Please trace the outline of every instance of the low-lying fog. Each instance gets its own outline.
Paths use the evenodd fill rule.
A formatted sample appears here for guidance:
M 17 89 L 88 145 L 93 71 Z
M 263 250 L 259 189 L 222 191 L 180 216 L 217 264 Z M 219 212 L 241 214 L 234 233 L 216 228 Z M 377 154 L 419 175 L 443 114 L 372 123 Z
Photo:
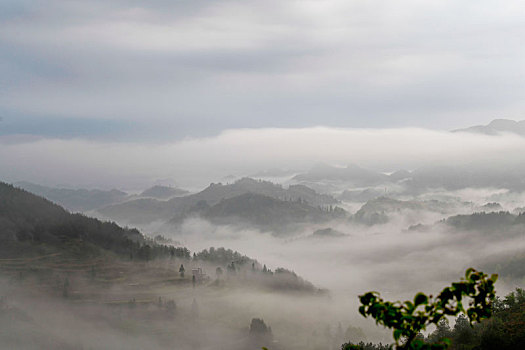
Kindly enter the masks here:
M 212 284 L 196 288 L 189 286 L 150 287 L 147 298 L 174 299 L 177 304 L 177 316 L 168 322 L 149 318 L 149 305 L 138 312 L 123 308 L 108 309 L 101 306 L 79 306 L 74 309 L 44 297 L 21 298 L 8 282 L 0 286 L 0 296 L 8 295 L 10 305 L 32 315 L 33 321 L 15 330 L 19 331 L 25 327 L 34 333 L 36 323 L 44 334 L 48 332 L 76 348 L 104 348 L 111 343 L 128 349 L 169 348 L 174 342 L 178 349 L 207 349 L 219 344 L 225 348 L 244 349 L 236 341 L 245 337 L 252 318 L 261 318 L 271 327 L 275 343 L 268 344 L 270 349 L 336 349 L 346 340 L 391 341 L 390 333 L 358 315 L 358 295 L 374 289 L 390 300 L 410 299 L 419 291 L 435 294 L 451 282 L 461 278 L 466 268 L 473 267 L 491 274 L 501 257 L 523 256 L 525 245 L 522 224 L 508 228 L 485 230 L 481 227 L 450 226 L 441 221 L 456 215 L 488 212 L 509 211 L 513 219 L 525 206 L 520 158 L 525 145 L 525 139 L 513 136 L 468 135 L 406 129 L 380 131 L 313 128 L 296 130 L 230 131 L 208 139 L 182 141 L 172 145 L 147 145 L 138 149 L 127 145 L 99 145 L 77 140 L 41 140 L 8 144 L 0 150 L 0 159 L 11 167 L 2 169 L 5 177 L 21 180 L 19 170 L 27 178 L 32 172 L 19 166 L 25 152 L 37 158 L 34 163 L 42 166 L 41 183 L 70 180 L 65 177 L 54 177 L 63 166 L 74 170 L 65 175 L 77 177 L 79 184 L 104 184 L 111 188 L 122 177 L 122 189 L 154 183 L 153 178 L 169 178 L 176 174 L 182 179 L 182 189 L 191 191 L 196 199 L 189 205 L 168 206 L 169 200 L 121 193 L 123 198 L 88 211 L 88 215 L 117 221 L 120 225 L 136 226 L 150 237 L 161 235 L 195 252 L 212 247 L 223 247 L 237 251 L 274 270 L 281 267 L 291 270 L 324 292 L 310 295 L 265 290 L 249 285 L 258 279 L 245 280 L 234 287 L 216 288 Z M 295 220 L 303 202 L 288 197 L 287 186 L 295 184 L 306 185 L 320 193 L 311 196 L 333 195 L 331 204 L 308 207 L 320 220 L 303 220 L 287 232 L 273 232 L 275 226 L 235 222 L 230 212 L 217 210 L 205 220 L 206 210 L 223 203 L 216 191 L 222 184 L 210 189 L 212 200 L 199 208 L 198 193 L 206 180 L 233 182 L 242 175 L 280 182 L 285 190 L 271 198 L 290 211 L 286 219 Z M 303 174 L 303 180 L 293 176 L 318 160 L 328 158 L 329 164 L 347 164 L 354 161 L 376 166 L 374 176 L 384 180 L 357 185 L 342 181 L 315 180 L 315 173 Z M 502 277 L 497 284 L 498 295 L 503 295 L 523 283 L 521 270 L 517 278 Z M 216 265 L 186 259 L 187 269 L 202 267 L 214 282 Z M 419 168 L 434 162 L 450 166 L 432 178 L 432 170 L 417 172 Z M 404 178 L 393 179 L 381 163 L 391 170 L 416 169 Z M 467 187 L 453 183 L 471 174 L 482 185 Z M 339 323 L 343 333 L 351 326 L 363 328 L 364 335 L 342 336 Z M 133 300 L 140 297 L 124 289 L 118 291 L 119 300 Z M 280 210 L 260 211 L 254 206 L 253 212 L 279 219 Z M 257 171 L 265 167 L 285 165 L 294 170 Z M 276 149 L 288 143 L 295 145 L 278 156 L 275 163 Z M 175 210 L 182 210 L 176 227 L 170 224 Z M 331 210 L 333 204 L 347 211 L 341 217 Z M 357 213 L 368 205 L 369 212 L 361 222 Z M 167 268 L 173 275 L 181 261 L 173 262 Z M 499 179 L 508 180 L 507 188 L 498 188 Z M 499 162 L 494 161 L 503 151 L 510 155 Z M 519 169 L 507 179 L 505 169 Z M 231 205 L 237 210 L 246 202 L 239 201 Z M 325 145 L 310 153 L 311 144 Z M 199 317 L 195 318 L 194 303 L 199 304 Z M 496 170 L 485 176 L 483 168 Z M 433 180 L 444 181 L 432 189 Z M 230 170 L 236 175 L 223 180 Z M 74 153 L 57 151 L 70 147 Z M 348 167 L 359 174 L 366 170 Z M 142 213 L 149 221 L 140 224 Z M 279 193 L 281 189 L 261 184 Z M 367 196 L 382 200 L 368 202 Z M 75 153 L 86 155 L 80 160 Z M 327 147 L 322 140 L 331 140 Z M 388 160 L 399 157 L 399 162 Z
M 406 230 L 406 226 L 399 225 L 400 219 L 396 222 L 368 227 L 350 224 L 334 226 L 333 228 L 348 235 L 342 237 L 318 238 L 310 236 L 314 230 L 309 229 L 299 236 L 292 238 L 279 238 L 267 232 L 240 229 L 226 226 L 214 226 L 200 219 L 191 219 L 186 221 L 182 229 L 182 235 L 172 236 L 184 245 L 195 250 L 224 246 L 236 250 L 267 264 L 269 268 L 284 267 L 292 269 L 301 276 L 320 287 L 329 289 L 338 302 L 355 301 L 355 296 L 367 290 L 378 290 L 393 298 L 407 298 L 417 290 L 423 289 L 427 292 L 435 292 L 447 283 L 460 277 L 466 268 L 482 261 L 482 258 L 502 252 L 511 253 L 525 248 L 523 236 L 502 240 L 481 238 L 477 232 L 451 232 L 441 228 L 437 228 L 423 232 Z M 500 281 L 499 287 L 503 293 L 504 287 Z M 355 313 L 356 309 L 350 309 L 348 313 Z
M 17 334 L 29 334 L 37 340 L 44 334 L 49 338 L 45 348 L 105 348 L 109 345 L 116 348 L 141 349 L 165 349 L 176 343 L 177 349 L 208 349 L 218 345 L 241 350 L 252 318 L 262 318 L 272 329 L 273 339 L 269 346 L 274 349 L 336 349 L 345 340 L 361 340 L 391 342 L 390 332 L 376 326 L 371 320 L 362 318 L 358 313 L 358 295 L 370 290 L 378 291 L 389 300 L 409 300 L 418 291 L 435 294 L 451 282 L 461 278 L 466 268 L 473 267 L 492 273 L 484 268 L 492 257 L 519 253 L 525 250 L 523 232 L 488 233 L 477 230 L 454 229 L 438 221 L 457 214 L 470 214 L 491 200 L 499 200 L 499 208 L 510 210 L 523 206 L 523 194 L 500 189 L 464 189 L 456 191 L 433 190 L 405 200 L 427 200 L 438 199 L 449 205 L 447 210 L 402 209 L 388 212 L 388 222 L 371 225 L 355 222 L 348 218 L 321 223 L 303 225 L 301 229 L 284 235 L 238 225 L 216 225 L 196 216 L 188 218 L 176 228 L 156 223 L 142 227 L 144 233 L 152 236 L 160 234 L 196 252 L 212 247 L 224 247 L 235 250 L 257 260 L 272 270 L 282 267 L 292 270 L 326 292 L 315 295 L 260 290 L 244 280 L 238 287 L 181 287 L 165 286 L 153 287 L 142 298 L 160 297 L 164 300 L 176 300 L 177 316 L 169 320 L 149 318 L 150 306 L 134 311 L 125 305 L 115 308 L 92 305 L 86 300 L 78 305 L 68 306 L 33 291 L 33 298 L 14 295 L 9 283 L 0 284 L 0 295 L 8 295 L 10 306 L 31 316 L 31 321 L 23 322 L 23 317 L 9 326 L 14 335 L 6 338 L 18 346 Z M 107 299 L 141 300 L 141 295 L 122 288 L 106 291 Z M 182 261 L 188 269 L 201 266 L 214 281 L 216 264 Z M 497 285 L 498 294 L 502 295 L 516 287 L 515 281 L 501 279 Z M 365 203 L 344 202 L 340 205 L 352 214 Z M 364 335 L 358 332 L 350 339 L 344 334 L 349 326 L 362 328 Z M 335 235 L 313 235 L 314 231 L 331 228 Z M 180 262 L 171 263 L 168 269 L 175 270 Z M 199 317 L 194 315 L 197 302 Z
M 134 189 L 146 186 L 159 179 L 170 179 L 178 185 L 190 189 L 197 189 L 232 174 L 237 176 L 254 174 L 262 169 L 280 168 L 302 171 L 319 161 L 343 165 L 353 163 L 383 171 L 394 171 L 400 169 L 413 169 L 427 165 L 466 165 L 483 168 L 513 166 L 521 161 L 525 146 L 525 138 L 513 134 L 487 135 L 412 128 L 382 129 L 363 129 L 313 127 L 303 128 L 231 129 L 212 137 L 190 138 L 168 143 L 119 143 L 78 139 L 12 138 L 0 137 L 0 162 L 5 165 L 0 171 L 2 179 L 13 182 L 22 180 L 51 185 L 64 184 L 71 186 Z
M 349 324 L 363 328 L 368 340 L 389 341 L 389 333 L 378 328 L 369 320 L 365 320 L 357 313 L 358 303 L 357 296 L 369 290 L 380 291 L 388 300 L 409 300 L 418 291 L 435 294 L 451 282 L 460 279 L 468 266 L 483 269 L 487 266 L 487 259 L 503 254 L 509 256 L 523 252 L 525 245 L 523 233 L 515 235 L 487 235 L 475 230 L 462 231 L 437 224 L 438 221 L 457 214 L 470 214 L 488 201 L 498 199 L 502 208 L 511 211 L 522 204 L 523 195 L 499 189 L 464 189 L 456 191 L 436 191 L 426 193 L 418 199 L 452 199 L 469 204 L 464 207 L 452 209 L 446 214 L 422 210 L 402 210 L 391 214 L 388 223 L 370 226 L 349 222 L 335 222 L 309 226 L 291 236 L 280 237 L 270 232 L 225 225 L 217 226 L 198 218 L 189 218 L 175 231 L 166 230 L 154 232 L 176 240 L 193 251 L 198 251 L 211 247 L 227 247 L 247 255 L 265 264 L 271 269 L 286 267 L 319 287 L 329 289 L 329 298 L 303 298 L 250 294 L 244 293 L 229 295 L 238 304 L 242 299 L 250 311 L 277 325 L 280 321 L 292 319 L 306 327 L 305 323 L 334 325 L 340 322 L 346 328 Z M 503 295 L 516 287 L 515 281 L 500 279 L 497 285 L 498 294 Z M 313 237 L 313 231 L 328 227 L 345 235 L 334 237 Z M 418 223 L 430 226 L 420 230 L 407 228 Z M 359 207 L 362 203 L 342 203 L 344 208 Z

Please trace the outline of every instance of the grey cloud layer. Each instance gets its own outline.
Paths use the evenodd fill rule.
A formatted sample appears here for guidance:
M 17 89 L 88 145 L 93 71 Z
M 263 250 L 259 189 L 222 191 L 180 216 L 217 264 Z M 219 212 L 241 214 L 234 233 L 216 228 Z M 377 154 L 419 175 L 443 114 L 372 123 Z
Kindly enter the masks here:
M 395 3 L 387 1 L 259 1 L 125 2 L 4 1 L 0 23 L 0 111 L 6 121 L 16 124 L 21 115 L 33 118 L 75 118 L 90 121 L 118 120 L 137 125 L 124 131 L 129 137 L 164 138 L 209 134 L 229 128 L 247 127 L 364 126 L 370 127 L 416 125 L 430 127 L 456 127 L 487 121 L 495 116 L 522 117 L 524 84 L 523 48 L 519 41 L 525 23 L 519 2 L 484 1 L 472 3 L 445 1 L 418 2 L 408 0 Z M 148 123 L 152 132 L 141 133 Z M 57 131 L 55 136 L 61 137 L 68 132 Z M 97 137 L 98 127 L 89 133 Z

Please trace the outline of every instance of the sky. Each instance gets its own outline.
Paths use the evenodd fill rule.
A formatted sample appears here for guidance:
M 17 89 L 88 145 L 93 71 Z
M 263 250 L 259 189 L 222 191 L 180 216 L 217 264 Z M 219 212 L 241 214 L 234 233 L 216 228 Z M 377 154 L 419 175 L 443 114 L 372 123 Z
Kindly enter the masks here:
M 525 65 L 522 35 L 525 29 L 525 13 L 522 1 L 364 1 L 120 1 L 1 0 L 0 8 L 0 135 L 28 134 L 46 137 L 154 141 L 218 135 L 222 130 L 244 128 L 296 128 L 322 126 L 354 128 L 413 127 L 452 129 L 487 122 L 495 118 L 524 119 Z
M 255 166 L 248 169 L 245 163 L 258 163 L 259 170 L 276 165 L 301 166 L 324 159 L 340 164 L 357 163 L 380 164 L 390 159 L 383 155 L 419 148 L 418 159 L 446 158 L 454 150 L 436 151 L 436 147 L 449 140 L 444 131 L 490 122 L 493 118 L 525 119 L 525 48 L 521 43 L 525 27 L 525 14 L 523 1 L 418 1 L 414 0 L 306 1 L 171 1 L 165 0 L 61 1 L 0 0 L 0 165 L 1 180 L 29 180 L 51 184 L 118 185 L 125 175 L 131 178 L 123 187 L 157 178 L 190 178 L 203 174 L 212 175 L 256 171 Z M 481 135 L 460 153 L 466 156 L 488 144 Z M 331 145 L 334 132 L 337 146 L 352 150 L 346 153 L 317 145 Z M 285 148 L 290 148 L 287 159 L 271 160 Z M 513 141 L 501 140 L 493 150 L 500 150 Z M 341 135 L 356 138 L 350 142 L 340 141 Z M 190 149 L 191 163 L 182 151 Z M 383 152 L 394 144 L 396 152 Z M 463 143 L 457 136 L 451 144 Z M 400 166 L 415 166 L 409 160 Z

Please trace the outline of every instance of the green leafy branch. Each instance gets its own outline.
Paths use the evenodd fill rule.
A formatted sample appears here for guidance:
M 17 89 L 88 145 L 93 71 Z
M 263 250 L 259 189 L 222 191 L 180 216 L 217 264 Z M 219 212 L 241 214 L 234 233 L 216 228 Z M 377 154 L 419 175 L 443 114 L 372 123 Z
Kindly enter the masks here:
M 440 350 L 447 349 L 450 345 L 450 339 L 444 337 L 439 343 L 429 344 L 417 338 L 418 334 L 431 324 L 437 324 L 444 316 L 455 316 L 461 313 L 466 314 L 471 324 L 492 316 L 492 302 L 495 297 L 494 285 L 497 279 L 497 275 L 488 276 L 482 272 L 469 267 L 460 282 L 456 282 L 445 288 L 434 298 L 430 295 L 419 293 L 414 297 L 413 301 L 397 302 L 384 301 L 377 292 L 369 292 L 363 295 L 359 296 L 361 304 L 358 311 L 365 317 L 370 316 L 375 319 L 377 324 L 393 329 L 393 335 L 397 349 L 426 350 Z M 463 298 L 469 298 L 468 303 Z

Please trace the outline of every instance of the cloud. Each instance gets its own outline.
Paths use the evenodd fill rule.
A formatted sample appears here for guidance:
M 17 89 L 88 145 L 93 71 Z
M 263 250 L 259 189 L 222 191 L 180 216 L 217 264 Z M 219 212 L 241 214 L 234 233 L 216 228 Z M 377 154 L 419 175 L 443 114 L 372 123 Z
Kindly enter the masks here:
M 329 289 L 338 302 L 347 303 L 357 301 L 347 299 L 349 295 L 357 295 L 368 290 L 375 290 L 390 294 L 389 298 L 401 298 L 410 297 L 416 289 L 435 293 L 451 280 L 455 280 L 465 269 L 491 255 L 506 252 L 510 255 L 523 249 L 524 243 L 522 236 L 503 239 L 490 238 L 477 232 L 449 232 L 442 227 L 435 227 L 426 233 L 405 231 L 403 213 L 392 213 L 394 220 L 382 226 L 366 227 L 349 223 L 332 223 L 337 229 L 352 235 L 347 237 L 332 239 L 313 239 L 305 238 L 321 225 L 313 225 L 304 230 L 303 237 L 287 240 L 253 230 L 246 229 L 237 231 L 227 226 L 215 226 L 198 219 L 187 220 L 182 228 L 182 234 L 178 233 L 174 237 L 185 245 L 197 251 L 212 246 L 218 247 L 225 246 L 239 251 L 266 264 L 272 269 L 282 266 L 288 267 L 315 284 Z M 503 294 L 508 287 L 501 281 L 498 292 Z M 169 231 L 163 230 L 163 234 L 170 235 Z M 348 309 L 356 310 L 357 306 Z
M 296 129 L 234 129 L 225 131 L 216 136 L 201 138 L 187 138 L 178 142 L 160 143 L 91 141 L 84 139 L 55 139 L 47 138 L 33 139 L 4 137 L 0 151 L 0 175 L 2 179 L 11 181 L 26 180 L 50 184 L 65 184 L 101 187 L 115 186 L 121 188 L 143 188 L 160 178 L 174 178 L 181 185 L 199 188 L 230 174 L 244 175 L 271 168 L 305 170 L 317 162 L 344 165 L 352 163 L 385 171 L 403 168 L 410 169 L 428 165 L 471 166 L 499 167 L 520 165 L 525 146 L 525 138 L 514 135 L 491 136 L 465 133 L 453 133 L 411 128 L 387 129 L 354 129 L 316 127 Z
M 231 128 L 332 126 L 337 127 L 376 127 L 413 125 L 440 128 L 450 128 L 486 122 L 496 116 L 522 117 L 523 113 L 523 47 L 520 43 L 524 20 L 516 5 L 484 1 L 471 4 L 448 1 L 419 2 L 407 0 L 397 3 L 377 0 L 364 2 L 330 1 L 261 2 L 195 1 L 188 3 L 161 1 L 67 2 L 6 2 L 2 4 L 3 19 L 0 23 L 0 73 L 5 78 L 0 85 L 0 107 L 6 120 L 15 121 L 20 114 L 43 119 L 119 120 L 138 124 L 137 128 L 124 130 L 128 140 L 210 135 Z M 152 131 L 145 134 L 141 131 L 148 122 Z M 58 130 L 54 136 L 61 137 L 69 133 Z M 89 135 L 101 136 L 94 128 Z

